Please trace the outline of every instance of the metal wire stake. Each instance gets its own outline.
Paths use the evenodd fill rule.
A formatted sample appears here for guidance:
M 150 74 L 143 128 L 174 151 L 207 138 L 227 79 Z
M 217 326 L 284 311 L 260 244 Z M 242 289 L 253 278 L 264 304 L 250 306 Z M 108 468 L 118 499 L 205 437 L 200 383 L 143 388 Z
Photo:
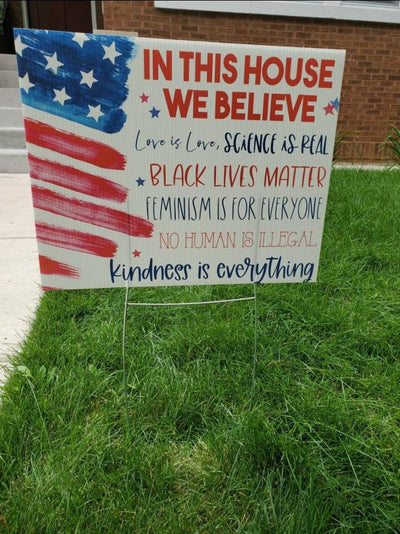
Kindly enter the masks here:
M 253 404 L 255 389 L 256 367 L 257 363 L 258 343 L 258 319 L 257 304 L 257 300 L 256 283 L 253 284 L 254 298 L 254 339 L 253 356 L 252 379 L 251 383 L 250 402 L 249 406 L 250 410 L 253 408 Z
M 123 323 L 122 350 L 123 379 L 123 385 L 125 401 L 126 421 L 128 437 L 130 437 L 129 417 L 128 400 L 127 387 L 126 364 L 126 356 L 125 352 L 126 340 L 126 323 L 127 315 L 128 297 L 129 287 L 127 283 L 125 294 L 124 310 Z

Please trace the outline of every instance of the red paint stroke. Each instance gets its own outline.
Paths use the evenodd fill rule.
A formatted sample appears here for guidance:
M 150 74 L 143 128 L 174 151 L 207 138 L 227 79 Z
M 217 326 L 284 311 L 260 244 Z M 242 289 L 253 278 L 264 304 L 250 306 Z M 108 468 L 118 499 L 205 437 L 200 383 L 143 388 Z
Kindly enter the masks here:
M 119 170 L 123 170 L 126 164 L 126 160 L 125 156 L 115 149 L 103 143 L 79 136 L 75 134 L 62 130 L 57 129 L 47 124 L 27 118 L 24 121 L 25 127 L 26 141 L 33 144 L 71 157 L 81 161 L 87 162 L 102 168 Z
M 42 290 L 45 291 L 51 291 L 62 290 L 62 288 L 47 286 L 42 286 Z
M 70 266 L 52 259 L 46 256 L 39 255 L 39 260 L 40 270 L 41 274 L 46 275 L 55 275 L 64 276 L 70 278 L 79 278 L 79 271 L 73 267 Z
M 110 239 L 95 235 L 65 228 L 51 225 L 44 223 L 36 222 L 36 233 L 38 241 L 42 243 L 55 246 L 61 248 L 108 258 L 114 257 L 118 247 L 116 243 Z
M 47 160 L 41 159 L 30 154 L 28 155 L 30 170 L 30 174 L 32 178 L 51 183 L 75 191 L 98 198 L 112 201 L 121 202 L 126 200 L 128 193 L 128 189 L 110 180 L 84 172 L 69 166 Z
M 152 236 L 153 224 L 147 220 L 118 210 L 73 198 L 69 198 L 47 189 L 36 186 L 32 186 L 32 192 L 33 204 L 35 208 L 44 210 L 54 214 L 59 215 L 90 224 L 123 233 L 131 236 L 148 238 Z

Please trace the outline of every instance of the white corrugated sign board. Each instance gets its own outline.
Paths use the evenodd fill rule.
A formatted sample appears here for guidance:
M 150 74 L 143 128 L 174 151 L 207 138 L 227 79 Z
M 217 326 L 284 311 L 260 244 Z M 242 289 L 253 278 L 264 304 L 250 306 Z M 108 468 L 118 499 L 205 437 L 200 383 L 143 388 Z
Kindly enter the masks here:
M 16 48 L 32 184 L 32 190 L 43 287 L 50 289 L 172 285 L 311 282 L 316 281 L 326 207 L 344 63 L 345 51 L 163 40 L 16 29 Z

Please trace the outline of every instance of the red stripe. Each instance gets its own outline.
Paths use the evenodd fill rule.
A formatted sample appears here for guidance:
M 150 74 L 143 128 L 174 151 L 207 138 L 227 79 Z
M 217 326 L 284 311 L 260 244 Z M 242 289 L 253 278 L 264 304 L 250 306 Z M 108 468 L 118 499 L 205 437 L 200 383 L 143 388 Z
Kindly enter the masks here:
M 73 267 L 70 266 L 52 259 L 45 256 L 39 255 L 39 260 L 40 270 L 41 274 L 48 275 L 55 275 L 64 276 L 70 278 L 79 278 L 79 271 Z
M 119 202 L 123 202 L 127 197 L 128 189 L 110 180 L 84 172 L 69 166 L 62 165 L 62 164 L 41 159 L 29 154 L 29 158 L 30 174 L 32 178 L 55 184 L 65 188 L 98 198 Z
M 42 286 L 42 290 L 45 291 L 51 291 L 58 290 L 62 290 L 62 288 L 47 286 Z
M 123 233 L 131 236 L 148 238 L 152 236 L 153 224 L 147 220 L 118 210 L 73 198 L 68 198 L 50 190 L 32 185 L 32 192 L 33 204 L 35 208 L 40 209 L 76 220 Z
M 99 236 L 75 230 L 59 227 L 37 222 L 36 225 L 36 233 L 38 241 L 47 244 L 62 248 L 79 252 L 91 254 L 102 257 L 114 257 L 117 250 L 117 244 L 112 240 Z
M 121 170 L 125 169 L 126 160 L 125 156 L 115 149 L 103 143 L 79 136 L 69 132 L 57 129 L 44 123 L 27 118 L 24 121 L 25 127 L 26 141 L 36 145 L 71 157 L 79 160 L 87 162 L 102 168 Z

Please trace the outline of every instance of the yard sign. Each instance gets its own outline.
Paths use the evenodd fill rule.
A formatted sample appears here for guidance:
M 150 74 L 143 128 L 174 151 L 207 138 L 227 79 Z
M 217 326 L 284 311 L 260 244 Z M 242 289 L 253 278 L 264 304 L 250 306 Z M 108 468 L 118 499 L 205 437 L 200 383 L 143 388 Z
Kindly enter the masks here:
M 45 289 L 210 284 L 311 282 L 316 280 L 328 191 L 344 61 L 344 51 L 161 40 L 22 29 L 16 31 L 16 49 L 28 150 L 42 283 Z

